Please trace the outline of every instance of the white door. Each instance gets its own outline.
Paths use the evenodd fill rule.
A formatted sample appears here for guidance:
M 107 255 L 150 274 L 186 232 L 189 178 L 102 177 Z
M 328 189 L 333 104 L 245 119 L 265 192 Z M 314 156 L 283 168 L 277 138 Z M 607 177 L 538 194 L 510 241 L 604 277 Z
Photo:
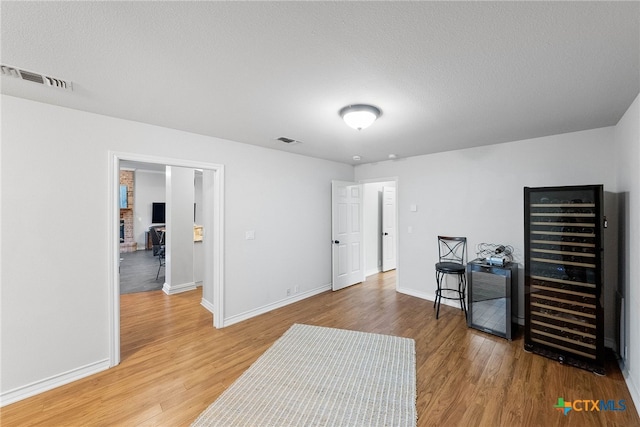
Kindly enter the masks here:
M 332 181 L 332 287 L 334 291 L 364 281 L 364 249 L 362 243 L 362 224 L 363 212 L 362 208 L 363 188 L 361 184 L 338 181 Z
M 396 187 L 385 187 L 383 189 L 382 227 L 382 271 L 385 272 L 396 268 Z

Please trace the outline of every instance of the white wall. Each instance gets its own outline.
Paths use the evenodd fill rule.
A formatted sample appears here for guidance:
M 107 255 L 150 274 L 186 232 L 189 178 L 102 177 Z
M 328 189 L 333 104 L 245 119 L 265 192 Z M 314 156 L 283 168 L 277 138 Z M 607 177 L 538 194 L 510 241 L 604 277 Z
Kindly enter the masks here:
M 195 213 L 194 224 L 201 225 L 204 218 L 203 183 L 203 174 L 199 171 L 195 171 L 195 200 L 196 206 Z M 202 241 L 194 242 L 194 265 L 193 269 L 194 273 L 194 281 L 197 286 L 201 286 L 204 278 L 204 250 Z
M 139 169 L 135 169 L 134 174 L 135 185 L 134 202 L 134 233 L 136 241 L 138 245 L 138 250 L 144 250 L 146 246 L 146 233 L 152 223 L 152 202 L 166 202 L 166 175 L 164 171 L 158 171 Z M 203 216 L 203 178 L 201 172 L 195 171 L 195 181 L 196 224 L 201 224 Z M 204 256 L 201 241 L 194 244 L 194 280 L 198 286 L 202 285 Z
M 166 197 L 165 182 L 165 173 L 156 171 L 148 171 L 136 169 L 134 173 L 134 234 L 139 250 L 146 248 L 146 233 L 152 223 L 152 202 L 165 202 Z
M 201 225 L 203 220 L 203 175 L 201 171 L 195 171 L 195 178 L 194 182 L 195 192 L 195 199 L 194 201 L 196 205 L 195 208 L 194 224 Z
M 195 198 L 194 175 L 194 169 L 182 167 L 166 166 L 166 210 L 165 217 L 166 223 L 165 242 L 166 258 L 164 292 L 170 294 L 195 288 L 194 273 L 194 248 L 193 235 L 194 213 L 193 205 Z
M 636 406 L 640 408 L 640 226 L 639 222 L 640 216 L 640 95 L 635 100 L 615 128 L 614 137 L 616 145 L 616 170 L 619 197 L 620 258 L 620 291 L 625 297 L 625 310 L 627 314 L 625 323 L 627 355 L 623 362 L 623 371 Z
M 109 151 L 202 161 L 225 165 L 225 238 L 224 255 L 225 317 L 251 314 L 288 301 L 285 289 L 298 285 L 301 294 L 326 289 L 331 281 L 331 217 L 330 198 L 331 179 L 353 181 L 353 168 L 349 165 L 315 159 L 239 143 L 54 106 L 3 95 L 0 99 L 2 111 L 1 123 L 2 149 L 1 169 L 2 219 L 1 323 L 0 376 L 3 405 L 10 397 L 20 396 L 88 374 L 104 367 L 109 357 L 109 305 L 108 260 L 110 183 L 109 178 Z M 46 225 L 48 241 L 53 242 L 55 250 L 35 251 L 32 237 L 40 225 Z M 245 230 L 255 230 L 256 240 L 245 240 Z M 67 234 L 70 222 L 80 232 Z
M 524 319 L 523 265 L 524 233 L 523 186 L 604 184 L 605 191 L 615 191 L 613 140 L 613 127 L 593 130 L 416 157 L 359 166 L 355 168 L 356 180 L 393 176 L 398 176 L 398 268 L 397 285 L 399 291 L 433 301 L 436 287 L 433 268 L 438 256 L 437 247 L 437 235 L 455 235 L 468 237 L 469 259 L 475 258 L 476 245 L 481 242 L 500 243 L 514 246 L 519 264 L 519 318 Z M 606 324 L 607 337 L 614 337 L 614 325 Z M 409 212 L 412 204 L 418 205 L 418 212 Z M 615 301 L 605 301 L 606 308 Z
M 302 294 L 326 288 L 331 281 L 330 214 L 330 180 L 349 181 L 398 176 L 399 271 L 397 280 L 400 291 L 432 300 L 435 289 L 432 266 L 437 256 L 436 234 L 466 234 L 472 249 L 479 242 L 498 242 L 514 245 L 523 256 L 523 186 L 604 184 L 606 191 L 620 192 L 622 199 L 620 233 L 626 236 L 623 247 L 625 263 L 622 274 L 629 303 L 628 356 L 625 367 L 636 405 L 640 380 L 639 292 L 638 288 L 640 192 L 639 109 L 637 98 L 618 126 L 355 167 L 330 162 L 179 131 L 62 108 L 1 95 L 1 234 L 0 389 L 3 399 L 28 391 L 41 391 L 43 386 L 89 374 L 108 360 L 109 307 L 107 303 L 111 284 L 107 283 L 109 217 L 108 150 L 225 164 L 225 317 L 241 317 L 286 301 L 286 289 L 298 285 Z M 27 231 L 44 222 L 51 240 L 57 242 L 56 250 L 36 254 Z M 66 234 L 70 218 L 78 230 L 89 230 L 93 238 L 87 239 L 86 233 Z M 255 230 L 256 240 L 244 240 L 247 230 Z M 411 204 L 417 204 L 418 212 L 408 212 Z M 610 337 L 614 325 L 606 325 Z M 607 310 L 613 301 L 605 300 Z

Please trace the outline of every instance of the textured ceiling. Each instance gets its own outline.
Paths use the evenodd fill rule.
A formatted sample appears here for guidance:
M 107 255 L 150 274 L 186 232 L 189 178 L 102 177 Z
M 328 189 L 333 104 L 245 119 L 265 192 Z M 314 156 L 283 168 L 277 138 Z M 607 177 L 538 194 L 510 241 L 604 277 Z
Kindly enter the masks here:
M 361 164 L 386 159 L 390 153 L 403 157 L 615 125 L 640 90 L 640 2 L 165 2 L 1 2 L 1 63 L 73 81 L 72 93 L 2 76 L 2 93 L 53 104 L 352 164 L 354 155 L 362 156 Z M 383 109 L 383 116 L 369 128 L 358 132 L 346 126 L 338 115 L 339 108 L 352 103 L 371 103 Z M 282 135 L 303 142 L 289 146 L 274 140 Z

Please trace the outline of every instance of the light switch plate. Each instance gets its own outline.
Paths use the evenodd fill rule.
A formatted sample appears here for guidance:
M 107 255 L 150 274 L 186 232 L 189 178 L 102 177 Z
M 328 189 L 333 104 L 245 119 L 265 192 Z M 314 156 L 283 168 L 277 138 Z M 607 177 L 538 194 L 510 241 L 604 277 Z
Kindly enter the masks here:
M 248 240 L 254 240 L 255 238 L 255 232 L 254 230 L 250 230 L 245 232 L 245 239 Z

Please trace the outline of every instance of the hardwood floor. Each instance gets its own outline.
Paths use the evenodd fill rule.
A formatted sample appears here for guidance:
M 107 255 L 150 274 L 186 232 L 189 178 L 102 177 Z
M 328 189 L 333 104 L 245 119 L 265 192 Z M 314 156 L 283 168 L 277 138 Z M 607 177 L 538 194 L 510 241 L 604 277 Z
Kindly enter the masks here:
M 512 342 L 467 328 L 461 310 L 446 306 L 441 306 L 440 319 L 436 320 L 432 302 L 397 293 L 394 289 L 395 271 L 370 277 L 366 282 L 337 292 L 327 292 L 218 331 L 212 328 L 212 315 L 199 305 L 201 297 L 201 289 L 171 296 L 158 291 L 121 295 L 121 364 L 112 369 L 2 408 L 0 423 L 3 427 L 32 425 L 55 426 L 187 426 L 295 322 L 409 337 L 416 339 L 418 426 L 640 426 L 640 418 L 615 360 L 608 361 L 607 374 L 604 378 L 524 351 L 521 336 Z M 566 400 L 625 400 L 625 411 L 571 411 L 566 416 L 553 408 L 560 396 Z

